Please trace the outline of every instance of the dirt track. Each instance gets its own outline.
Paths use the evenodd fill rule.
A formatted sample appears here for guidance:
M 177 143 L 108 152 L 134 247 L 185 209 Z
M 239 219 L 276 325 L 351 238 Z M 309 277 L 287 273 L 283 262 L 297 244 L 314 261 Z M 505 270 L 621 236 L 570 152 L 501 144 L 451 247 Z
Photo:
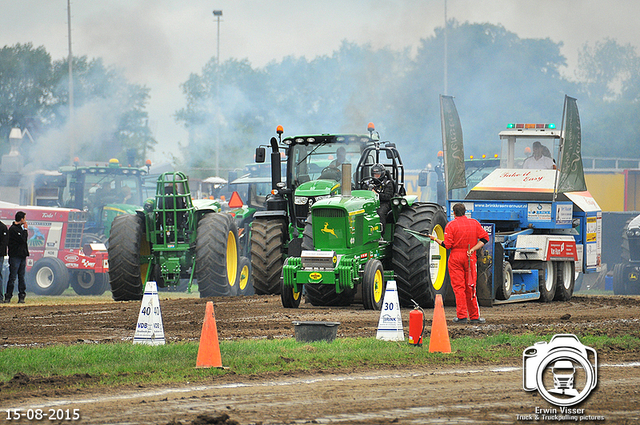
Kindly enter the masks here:
M 112 391 L 75 394 L 56 391 L 29 393 L 4 399 L 0 388 L 1 408 L 32 408 L 42 405 L 48 408 L 81 408 L 82 423 L 168 423 L 174 419 L 189 425 L 198 414 L 211 415 L 209 419 L 203 418 L 201 423 L 214 423 L 212 417 L 226 412 L 234 420 L 244 423 L 373 423 L 422 423 L 428 420 L 458 422 L 515 423 L 517 415 L 533 414 L 536 407 L 552 407 L 534 393 L 523 392 L 520 358 L 496 372 L 494 366 L 472 366 L 455 369 L 418 370 L 363 370 L 307 375 L 272 375 L 260 377 L 239 377 L 228 375 L 213 382 L 198 383 L 199 388 L 188 385 L 178 388 L 143 388 L 118 391 L 116 400 Z M 488 323 L 481 326 L 448 325 L 450 337 L 490 335 L 501 332 L 546 334 L 555 333 L 626 335 L 640 336 L 640 297 L 577 296 L 569 302 L 508 304 L 481 310 Z M 132 339 L 140 303 L 117 303 L 106 300 L 95 304 L 17 305 L 0 305 L 0 343 L 3 347 L 94 342 L 105 343 Z M 338 337 L 375 337 L 379 313 L 353 306 L 349 308 L 319 308 L 304 304 L 297 310 L 283 309 L 276 295 L 214 299 L 216 322 L 220 339 L 258 338 L 284 338 L 294 336 L 292 320 L 339 321 Z M 599 370 L 599 387 L 582 405 L 588 415 L 605 415 L 608 423 L 633 423 L 640 419 L 636 406 L 639 402 L 640 366 L 612 367 L 601 365 L 639 362 L 640 352 L 611 348 L 598 350 Z M 206 301 L 195 298 L 165 298 L 160 294 L 165 334 L 169 342 L 199 339 Z M 34 377 L 16 376 L 8 385 L 15 386 Z M 454 307 L 445 307 L 447 319 L 454 317 Z M 403 321 L 407 332 L 409 310 L 403 310 Z M 433 311 L 426 310 L 428 319 Z

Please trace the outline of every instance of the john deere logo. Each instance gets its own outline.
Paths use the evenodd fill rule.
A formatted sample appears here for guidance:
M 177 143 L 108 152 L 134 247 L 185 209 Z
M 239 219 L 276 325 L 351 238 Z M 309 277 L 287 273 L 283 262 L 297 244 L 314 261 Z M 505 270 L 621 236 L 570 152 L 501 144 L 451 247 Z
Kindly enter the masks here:
M 638 279 L 638 274 L 635 272 L 630 272 L 629 275 L 629 280 L 632 281 L 637 281 Z
M 320 280 L 322 278 L 322 274 L 315 272 L 314 272 L 309 275 L 310 279 L 315 280 Z
M 337 260 L 337 256 L 334 255 L 332 259 L 334 265 L 336 264 Z
M 334 229 L 332 229 L 328 228 L 328 222 L 325 222 L 324 224 L 324 228 L 323 228 L 320 230 L 324 233 L 332 234 L 334 237 L 338 237 L 337 236 L 335 233 Z

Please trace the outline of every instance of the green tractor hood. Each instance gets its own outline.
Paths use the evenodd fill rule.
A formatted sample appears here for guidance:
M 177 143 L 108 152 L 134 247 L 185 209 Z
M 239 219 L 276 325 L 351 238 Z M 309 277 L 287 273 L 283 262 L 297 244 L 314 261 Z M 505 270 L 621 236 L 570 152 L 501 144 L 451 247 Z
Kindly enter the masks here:
M 340 183 L 334 180 L 316 180 L 303 183 L 296 188 L 295 194 L 296 196 L 311 197 L 315 197 L 325 195 L 335 195 L 341 193 L 340 188 Z
M 370 243 L 377 243 L 380 237 L 381 228 L 379 218 L 376 209 L 379 204 L 374 193 L 366 190 L 354 190 L 351 196 L 338 196 L 321 200 L 314 204 L 311 209 L 314 249 L 333 250 L 340 253 L 348 253 L 352 248 Z

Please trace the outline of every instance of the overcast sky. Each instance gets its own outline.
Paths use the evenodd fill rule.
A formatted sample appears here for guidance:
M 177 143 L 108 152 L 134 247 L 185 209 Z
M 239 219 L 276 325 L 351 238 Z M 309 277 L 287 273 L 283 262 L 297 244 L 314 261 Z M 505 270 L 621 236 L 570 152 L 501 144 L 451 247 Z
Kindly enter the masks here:
M 176 151 L 178 142 L 186 142 L 186 133 L 171 116 L 185 104 L 179 85 L 187 80 L 190 73 L 199 73 L 206 62 L 216 55 L 217 22 L 212 13 L 214 9 L 224 11 L 220 26 L 220 61 L 230 58 L 248 59 L 255 68 L 290 55 L 312 58 L 319 55 L 329 55 L 345 40 L 360 44 L 369 43 L 374 47 L 411 48 L 414 52 L 421 38 L 432 37 L 435 28 L 444 26 L 444 0 L 192 0 L 73 0 L 71 4 L 73 54 L 77 56 L 100 57 L 105 63 L 122 69 L 129 80 L 151 88 L 151 98 L 148 108 L 152 130 L 159 144 L 152 158 L 155 162 L 164 161 L 165 152 Z M 447 17 L 462 22 L 500 24 L 522 38 L 547 38 L 564 44 L 562 51 L 569 63 L 568 76 L 572 75 L 578 52 L 584 45 L 610 37 L 622 44 L 632 43 L 637 49 L 640 42 L 640 0 L 447 0 Z M 35 47 L 44 46 L 54 60 L 68 56 L 67 0 L 0 0 L 0 46 L 31 42 Z M 323 129 L 308 129 L 317 132 Z

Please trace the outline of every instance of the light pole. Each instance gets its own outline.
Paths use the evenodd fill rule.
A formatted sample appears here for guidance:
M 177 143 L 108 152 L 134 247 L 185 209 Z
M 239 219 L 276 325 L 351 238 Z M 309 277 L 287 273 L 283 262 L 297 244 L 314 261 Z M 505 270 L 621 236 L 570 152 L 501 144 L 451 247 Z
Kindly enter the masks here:
M 448 33 L 447 10 L 447 0 L 444 0 L 444 18 L 445 22 L 444 33 L 444 93 L 446 96 L 448 89 Z
M 67 3 L 68 31 L 68 60 L 69 94 L 69 115 L 70 139 L 70 158 L 72 162 L 75 155 L 75 134 L 74 111 L 74 98 L 73 75 L 73 68 L 72 64 L 73 58 L 72 52 L 71 21 L 70 0 L 68 0 Z
M 220 52 L 220 20 L 222 16 L 222 10 L 213 10 L 213 14 L 217 19 L 217 45 L 216 68 L 216 87 L 215 92 L 216 114 L 216 121 L 215 152 L 215 168 L 216 176 L 220 177 L 219 172 L 219 144 L 220 134 L 219 129 L 221 120 L 220 119 L 219 92 L 219 80 L 220 68 L 219 64 Z

